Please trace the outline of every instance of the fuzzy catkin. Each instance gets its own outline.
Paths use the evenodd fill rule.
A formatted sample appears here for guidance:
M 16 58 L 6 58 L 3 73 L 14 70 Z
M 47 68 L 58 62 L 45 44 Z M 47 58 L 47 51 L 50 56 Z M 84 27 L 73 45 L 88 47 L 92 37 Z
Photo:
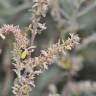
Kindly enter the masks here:
M 64 42 L 59 42 L 55 44 L 54 44 L 47 49 L 46 50 L 42 50 L 40 55 L 37 57 L 32 58 L 30 55 L 30 53 L 34 48 L 29 51 L 28 50 L 27 59 L 23 60 L 21 60 L 21 54 L 20 50 L 21 48 L 25 49 L 29 47 L 32 47 L 34 42 L 35 37 L 37 34 L 38 33 L 43 30 L 46 29 L 45 24 L 40 23 L 41 16 L 45 17 L 48 9 L 48 1 L 46 0 L 33 0 L 32 12 L 32 22 L 31 26 L 32 38 L 32 42 L 31 46 L 28 46 L 29 42 L 28 38 L 26 33 L 22 33 L 21 29 L 18 26 L 8 25 L 5 24 L 4 26 L 0 28 L 0 33 L 2 38 L 10 33 L 13 33 L 16 41 L 14 44 L 13 50 L 12 52 L 13 56 L 12 60 L 14 61 L 12 62 L 15 67 L 13 70 L 17 75 L 17 77 L 14 83 L 13 90 L 13 94 L 16 96 L 29 96 L 30 92 L 31 92 L 33 87 L 35 87 L 34 80 L 35 76 L 41 73 L 46 69 L 47 69 L 49 64 L 52 64 L 52 61 L 55 56 L 61 53 L 62 53 L 67 50 L 71 50 L 76 45 L 79 43 L 79 38 L 78 36 L 74 34 L 70 34 L 70 38 Z M 39 69 L 35 70 L 34 69 L 39 66 Z M 39 28 L 40 30 L 37 29 Z

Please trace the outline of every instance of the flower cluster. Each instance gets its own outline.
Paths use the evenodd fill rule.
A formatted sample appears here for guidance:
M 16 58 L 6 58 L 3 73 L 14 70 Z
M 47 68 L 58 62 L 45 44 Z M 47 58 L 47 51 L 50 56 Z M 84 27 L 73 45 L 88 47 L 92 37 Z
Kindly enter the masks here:
M 27 45 L 28 47 L 28 42 L 27 35 L 20 30 L 19 26 L 7 25 L 5 23 L 5 26 L 4 24 L 2 28 L 0 28 L 0 34 L 2 35 L 0 35 L 4 40 L 5 38 L 4 34 L 5 35 L 12 33 L 14 34 L 16 41 L 16 42 L 18 45 L 18 46 L 26 48 Z
M 28 43 L 27 39 L 25 39 L 26 37 L 23 38 L 22 36 L 25 36 L 20 34 L 22 33 L 18 33 L 21 32 L 20 29 L 16 29 L 19 28 L 15 26 L 14 28 L 13 25 L 3 25 L 5 26 L 1 28 L 2 30 L 0 34 L 5 34 L 9 32 L 14 32 L 16 39 L 17 43 L 14 44 L 13 55 L 13 57 L 14 63 L 13 63 L 15 67 L 14 71 L 15 71 L 18 77 L 18 79 L 17 79 L 13 88 L 14 89 L 13 91 L 15 95 L 16 93 L 16 96 L 20 96 L 19 94 L 23 94 L 21 96 L 24 95 L 24 91 L 25 92 L 23 88 L 22 91 L 19 92 L 19 88 L 22 88 L 20 87 L 27 89 L 24 87 L 26 83 L 26 87 L 30 88 L 31 91 L 31 86 L 34 86 L 34 76 L 37 74 L 41 73 L 42 71 L 41 69 L 37 70 L 35 70 L 33 69 L 37 66 L 43 66 L 43 67 L 45 70 L 48 66 L 47 65 L 52 63 L 52 61 L 54 57 L 55 56 L 59 54 L 64 52 L 66 50 L 71 50 L 71 48 L 73 48 L 77 43 L 78 45 L 79 39 L 80 38 L 76 35 L 70 34 L 71 37 L 67 40 L 66 41 L 61 43 L 62 42 L 59 42 L 51 46 L 46 50 L 42 50 L 40 56 L 38 57 L 32 58 L 28 57 L 28 58 L 22 61 L 20 59 L 20 51 L 19 49 L 22 44 L 24 44 L 23 47 L 27 47 L 25 45 L 29 44 Z M 6 30 L 4 29 L 7 28 Z M 15 33 L 16 31 L 16 35 Z M 20 41 L 21 39 L 21 43 Z
M 32 5 L 32 20 L 31 29 L 32 35 L 32 39 L 31 43 L 33 43 L 35 38 L 36 34 L 41 32 L 41 31 L 46 29 L 45 24 L 42 24 L 40 21 L 41 17 L 45 17 L 46 15 L 46 13 L 48 9 L 48 0 L 33 0 Z
M 54 44 L 47 49 L 46 50 L 42 50 L 40 55 L 37 57 L 32 58 L 31 55 L 35 48 L 35 46 L 33 45 L 36 34 L 41 31 L 45 29 L 46 29 L 45 24 L 40 23 L 41 16 L 45 17 L 48 5 L 48 1 L 46 0 L 33 0 L 32 13 L 32 22 L 30 30 L 31 30 L 32 34 L 32 43 L 33 44 L 29 45 L 29 41 L 27 37 L 27 34 L 22 32 L 18 26 L 9 25 L 5 25 L 1 28 L 0 29 L 0 36 L 4 39 L 7 34 L 12 33 L 14 34 L 16 42 L 14 43 L 14 47 L 12 53 L 13 56 L 12 60 L 13 65 L 15 68 L 13 69 L 17 75 L 17 78 L 14 83 L 13 90 L 13 94 L 16 96 L 29 96 L 30 92 L 31 90 L 32 92 L 32 87 L 34 87 L 35 86 L 34 81 L 35 76 L 40 74 L 41 73 L 46 69 L 47 69 L 49 64 L 52 64 L 54 57 L 56 57 L 58 55 L 63 53 L 67 50 L 71 50 L 79 41 L 79 37 L 77 35 L 71 34 L 70 33 L 70 38 L 67 39 L 69 40 L 63 41 L 61 43 L 61 41 L 55 44 Z
M 20 94 L 18 91 L 20 90 L 16 87 L 15 86 L 21 86 L 20 83 L 21 83 L 23 87 L 23 84 L 25 84 L 29 85 L 29 88 L 31 88 L 30 85 L 32 86 L 36 86 L 34 84 L 34 78 L 36 74 L 41 74 L 39 73 L 43 72 L 43 70 L 47 69 L 49 64 L 52 64 L 52 62 L 55 56 L 56 56 L 61 53 L 62 53 L 66 50 L 70 50 L 72 48 L 77 44 L 78 44 L 79 40 L 78 36 L 74 35 L 71 35 L 71 38 L 70 38 L 63 43 L 61 44 L 60 42 L 51 46 L 46 50 L 42 50 L 40 56 L 32 58 L 29 58 L 23 61 L 24 64 L 21 64 L 21 68 L 19 64 L 18 67 L 18 68 L 14 71 L 18 73 L 16 74 L 19 74 L 20 76 L 18 80 L 19 83 L 14 83 L 17 84 L 12 88 L 15 89 L 16 89 L 14 93 L 18 93 Z M 20 74 L 22 70 L 20 69 L 23 69 L 24 73 L 23 75 L 20 75 Z M 40 69 L 34 70 L 34 68 L 38 67 L 38 65 Z M 69 47 L 70 45 L 70 49 Z M 23 91 L 24 91 L 23 89 L 22 93 Z M 77 38 L 74 38 L 75 37 Z M 24 95 L 23 93 L 22 94 Z
M 41 16 L 45 17 L 46 15 L 46 10 L 48 10 L 48 0 L 33 0 L 33 4 L 32 9 L 33 14 L 37 16 Z
M 61 43 L 62 42 L 59 42 L 55 44 L 54 44 L 47 49 L 48 50 L 43 50 L 41 51 L 41 55 L 39 57 L 35 57 L 34 62 L 36 64 L 41 64 L 45 66 L 46 69 L 48 67 L 44 65 L 51 64 L 53 59 L 53 58 L 60 54 L 61 53 L 65 53 L 66 50 L 71 50 L 75 45 L 79 43 L 79 37 L 76 35 L 70 34 L 71 37 L 67 40 L 66 41 Z

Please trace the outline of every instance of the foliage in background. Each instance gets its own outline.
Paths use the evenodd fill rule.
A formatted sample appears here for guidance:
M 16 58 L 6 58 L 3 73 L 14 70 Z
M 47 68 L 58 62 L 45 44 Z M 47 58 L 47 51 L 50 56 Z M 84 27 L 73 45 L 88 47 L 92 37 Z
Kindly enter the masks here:
M 49 0 L 49 8 L 50 8 L 47 14 L 47 17 L 43 18 L 41 18 L 40 22 L 46 22 L 47 29 L 41 34 L 36 36 L 35 41 L 35 45 L 37 46 L 36 50 L 33 54 L 33 57 L 38 55 L 40 52 L 40 50 L 42 50 L 48 47 L 54 43 L 58 42 L 58 38 L 61 44 L 62 43 L 64 42 L 63 39 L 66 40 L 68 36 L 68 33 L 74 33 L 72 32 L 78 33 L 81 39 L 80 38 L 81 41 L 79 45 L 75 47 L 72 51 L 66 51 L 63 55 L 59 54 L 54 60 L 54 64 L 49 66 L 49 69 L 41 75 L 35 80 L 36 84 L 36 86 L 32 91 L 32 96 L 69 96 L 73 94 L 73 96 L 95 96 L 94 92 L 96 92 L 96 85 L 95 81 L 96 79 L 95 75 L 96 71 L 95 65 L 96 66 L 95 62 L 96 58 L 96 53 L 95 48 L 96 50 L 96 43 L 95 45 L 96 39 L 95 40 L 96 35 L 95 31 L 96 25 L 95 27 L 96 15 L 95 11 L 96 9 L 96 1 L 94 0 L 54 0 Z M 23 31 L 25 29 L 24 26 L 29 25 L 32 19 L 30 18 L 31 16 L 30 12 L 27 11 L 31 8 L 31 1 L 29 0 L 0 0 L 1 7 L 0 10 L 0 24 L 13 24 L 22 26 Z M 28 33 L 29 35 L 29 40 L 31 39 L 30 35 L 32 34 Z M 56 45 L 56 49 L 54 46 L 54 50 L 58 50 Z M 44 52 L 42 51 L 45 56 L 46 54 L 44 50 Z M 66 47 L 70 49 L 70 45 L 67 46 L 69 47 Z M 9 39 L 12 38 L 10 35 Z M 13 27 L 12 25 L 11 29 L 11 31 Z M 59 46 L 58 46 L 59 49 L 61 47 Z M 31 24 L 34 24 L 34 20 L 33 23 Z M 1 46 L 4 46 L 2 45 L 4 44 L 0 45 Z M 9 49 L 4 48 L 7 50 Z M 42 15 L 41 12 L 40 15 Z M 0 43 L 1 44 L 2 39 Z M 79 72 L 79 73 L 76 72 L 80 71 Z

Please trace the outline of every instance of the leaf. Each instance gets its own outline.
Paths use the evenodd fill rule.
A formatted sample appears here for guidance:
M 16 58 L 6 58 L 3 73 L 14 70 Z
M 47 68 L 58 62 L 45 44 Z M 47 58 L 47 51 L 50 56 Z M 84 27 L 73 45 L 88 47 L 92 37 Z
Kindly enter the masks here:
M 83 29 L 91 29 L 95 27 L 96 25 L 96 11 L 95 13 L 96 9 L 95 11 L 96 7 L 96 1 L 95 3 L 89 6 L 78 13 L 77 18 L 77 22 L 78 22 L 80 27 Z
M 63 10 L 67 15 L 68 13 L 69 18 L 70 17 L 72 16 L 75 9 L 75 6 L 70 2 L 69 1 L 71 0 L 61 0 L 60 5 Z M 74 0 L 72 0 L 72 1 L 73 1 Z

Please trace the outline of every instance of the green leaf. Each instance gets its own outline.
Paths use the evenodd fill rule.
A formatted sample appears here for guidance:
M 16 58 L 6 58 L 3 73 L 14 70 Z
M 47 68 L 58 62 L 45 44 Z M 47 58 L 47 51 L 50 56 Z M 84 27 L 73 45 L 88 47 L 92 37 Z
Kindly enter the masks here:
M 95 3 L 89 6 L 78 13 L 77 18 L 77 22 L 78 22 L 80 27 L 84 29 L 91 29 L 95 27 L 96 27 L 96 11 L 95 13 L 96 9 L 95 11 L 96 7 L 96 1 Z

